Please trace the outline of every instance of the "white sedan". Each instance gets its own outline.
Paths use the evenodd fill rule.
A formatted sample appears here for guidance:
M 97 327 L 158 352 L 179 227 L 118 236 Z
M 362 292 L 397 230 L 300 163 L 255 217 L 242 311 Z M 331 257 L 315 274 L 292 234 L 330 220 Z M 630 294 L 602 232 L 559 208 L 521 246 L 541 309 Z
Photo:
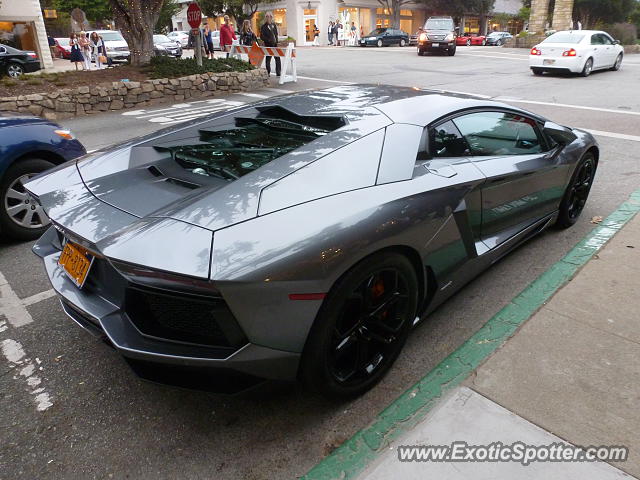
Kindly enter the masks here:
M 174 41 L 179 42 L 182 48 L 186 48 L 188 43 L 189 35 L 189 33 L 184 31 L 173 31 L 169 33 L 168 32 L 167 37 L 170 39 Z
M 567 72 L 578 73 L 585 77 L 590 75 L 592 71 L 604 69 L 619 70 L 623 57 L 623 47 L 607 33 L 602 31 L 581 30 L 554 32 L 542 42 L 531 49 L 529 57 L 530 68 L 534 74 L 540 75 L 546 72 Z

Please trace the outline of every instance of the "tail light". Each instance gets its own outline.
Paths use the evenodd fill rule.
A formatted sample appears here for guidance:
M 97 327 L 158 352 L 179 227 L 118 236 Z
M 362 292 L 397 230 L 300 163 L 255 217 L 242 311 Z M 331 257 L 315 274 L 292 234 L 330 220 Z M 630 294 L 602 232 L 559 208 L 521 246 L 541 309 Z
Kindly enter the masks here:
M 571 57 L 575 57 L 577 54 L 576 50 L 573 48 L 572 47 L 571 49 L 564 51 L 562 55 L 566 57 L 566 56 Z
M 542 52 L 537 47 L 533 47 L 530 52 L 531 55 L 535 55 L 538 56 L 542 55 Z
M 36 53 L 34 52 L 28 52 L 27 55 L 32 58 L 35 59 L 39 58 L 38 57 Z

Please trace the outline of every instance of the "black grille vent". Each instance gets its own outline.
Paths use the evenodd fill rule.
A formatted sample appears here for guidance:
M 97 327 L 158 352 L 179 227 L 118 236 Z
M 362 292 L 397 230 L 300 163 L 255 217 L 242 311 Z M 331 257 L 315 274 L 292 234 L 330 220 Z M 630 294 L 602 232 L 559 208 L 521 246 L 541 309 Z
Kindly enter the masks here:
M 125 309 L 129 318 L 143 334 L 166 340 L 221 347 L 237 348 L 247 343 L 246 338 L 224 300 L 220 298 L 211 298 L 137 287 L 128 287 L 126 295 Z

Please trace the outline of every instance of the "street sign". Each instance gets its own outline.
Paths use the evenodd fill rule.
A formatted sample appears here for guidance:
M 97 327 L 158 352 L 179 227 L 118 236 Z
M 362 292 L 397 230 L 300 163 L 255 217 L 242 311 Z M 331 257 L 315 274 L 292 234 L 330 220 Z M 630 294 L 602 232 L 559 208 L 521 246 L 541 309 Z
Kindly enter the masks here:
M 194 29 L 199 28 L 202 20 L 202 13 L 200 8 L 198 4 L 194 2 L 189 5 L 187 11 L 187 19 L 190 26 Z

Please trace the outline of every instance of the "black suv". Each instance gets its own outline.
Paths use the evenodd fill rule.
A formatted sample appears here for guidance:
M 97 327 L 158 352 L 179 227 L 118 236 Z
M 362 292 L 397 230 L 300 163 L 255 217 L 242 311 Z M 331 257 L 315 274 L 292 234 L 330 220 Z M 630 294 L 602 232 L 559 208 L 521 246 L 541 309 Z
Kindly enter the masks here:
M 450 56 L 455 55 L 456 49 L 456 37 L 457 35 L 454 22 L 452 17 L 439 16 L 437 17 L 430 17 L 426 22 L 423 30 L 418 39 L 418 55 L 422 56 L 427 52 L 434 51 L 445 52 Z

